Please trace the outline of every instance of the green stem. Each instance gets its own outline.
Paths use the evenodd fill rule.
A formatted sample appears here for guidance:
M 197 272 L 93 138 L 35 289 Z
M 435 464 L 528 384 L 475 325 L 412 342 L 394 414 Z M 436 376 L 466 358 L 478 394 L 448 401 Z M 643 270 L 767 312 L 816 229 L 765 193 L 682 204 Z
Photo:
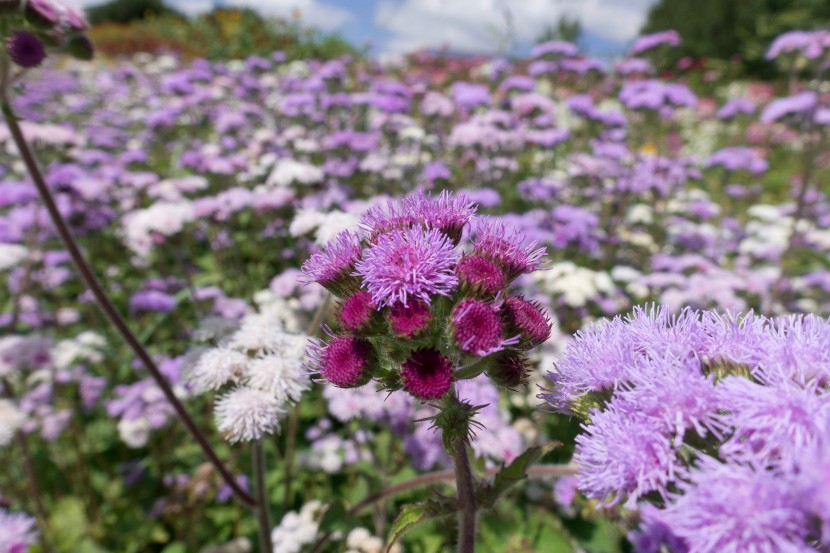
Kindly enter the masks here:
M 273 547 L 271 536 L 272 529 L 265 480 L 265 455 L 262 441 L 259 440 L 252 443 L 252 459 L 257 507 L 256 511 L 257 515 L 258 526 L 259 544 L 261 553 L 273 553 Z
M 81 278 L 95 298 L 98 305 L 124 340 L 150 373 L 181 421 L 199 445 L 208 459 L 240 500 L 251 506 L 255 506 L 255 500 L 238 484 L 186 410 L 148 352 L 130 329 L 105 292 L 77 244 L 73 235 L 57 206 L 51 192 L 46 184 L 37 162 L 23 134 L 6 93 L 5 83 L 0 83 L 0 94 L 5 122 L 53 223 Z

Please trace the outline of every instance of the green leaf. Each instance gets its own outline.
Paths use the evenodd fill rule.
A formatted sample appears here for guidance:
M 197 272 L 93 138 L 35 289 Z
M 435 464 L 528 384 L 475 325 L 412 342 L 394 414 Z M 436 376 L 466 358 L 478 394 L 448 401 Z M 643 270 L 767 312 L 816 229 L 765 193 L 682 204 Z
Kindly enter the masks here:
M 558 442 L 548 442 L 548 443 L 529 448 L 505 467 L 500 470 L 496 475 L 492 484 L 479 493 L 479 502 L 481 507 L 490 508 L 500 496 L 517 483 L 526 478 L 528 468 L 546 454 L 562 444 Z
M 187 553 L 187 549 L 186 545 L 181 542 L 175 542 L 166 546 L 162 551 L 162 553 Z
M 392 525 L 387 538 L 386 552 L 388 553 L 393 545 L 407 532 L 416 526 L 434 517 L 430 505 L 423 503 L 421 504 L 412 504 L 404 505 L 400 513 Z
M 57 544 L 60 551 L 72 552 L 77 551 L 78 544 L 87 535 L 87 521 L 83 503 L 79 498 L 70 496 L 59 500 L 52 511 L 49 524 L 51 531 L 53 543 Z

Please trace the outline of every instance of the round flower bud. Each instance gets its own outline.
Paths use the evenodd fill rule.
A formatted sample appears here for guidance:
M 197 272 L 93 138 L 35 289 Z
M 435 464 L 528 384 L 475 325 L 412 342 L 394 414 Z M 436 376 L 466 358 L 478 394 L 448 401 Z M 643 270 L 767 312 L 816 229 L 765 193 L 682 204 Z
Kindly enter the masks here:
M 401 375 L 404 389 L 415 397 L 424 400 L 432 400 L 442 398 L 451 387 L 453 380 L 453 370 L 450 360 L 433 349 L 421 349 L 412 353 L 408 359 L 402 364 Z
M 410 299 L 406 306 L 400 303 L 393 305 L 389 311 L 388 318 L 392 331 L 398 336 L 404 338 L 413 338 L 425 330 L 431 321 L 431 313 L 430 308 L 425 302 L 418 300 Z
M 504 305 L 505 321 L 510 330 L 518 333 L 521 337 L 523 345 L 530 347 L 534 347 L 546 341 L 550 336 L 551 324 L 538 304 L 529 302 L 520 296 L 506 298 Z
M 16 31 L 9 36 L 6 43 L 6 48 L 10 58 L 16 64 L 25 68 L 31 68 L 40 65 L 46 57 L 46 53 L 45 48 L 42 42 L 35 34 L 25 31 Z
M 495 307 L 490 304 L 475 299 L 469 298 L 458 303 L 451 313 L 452 335 L 459 349 L 472 355 L 482 357 L 503 349 L 509 342 L 504 340 L 502 321 Z
M 320 343 L 313 343 L 310 351 L 310 355 L 314 361 L 313 371 L 318 372 L 328 381 L 336 386 L 345 388 L 358 387 L 364 385 L 371 379 L 374 366 L 374 352 L 371 345 L 368 341 L 351 336 L 343 335 L 336 335 L 328 344 Z
M 480 256 L 471 255 L 463 257 L 456 267 L 456 274 L 463 289 L 476 293 L 490 295 L 494 295 L 505 288 L 506 284 L 506 279 L 501 269 L 494 263 L 488 259 Z
M 86 35 L 76 35 L 71 38 L 67 46 L 68 53 L 77 59 L 85 61 L 93 60 L 94 54 L 94 47 L 92 42 Z
M 492 366 L 488 369 L 487 373 L 490 378 L 496 385 L 511 389 L 527 384 L 528 375 L 527 368 L 527 359 L 523 356 L 514 352 L 509 352 L 500 356 Z
M 32 24 L 41 28 L 51 28 L 59 24 L 61 20 L 61 15 L 57 8 L 51 0 L 27 0 L 24 11 L 26 19 Z
M 342 304 L 337 317 L 341 327 L 346 330 L 353 332 L 359 332 L 367 327 L 376 311 L 370 294 L 364 291 L 360 291 L 347 298 Z

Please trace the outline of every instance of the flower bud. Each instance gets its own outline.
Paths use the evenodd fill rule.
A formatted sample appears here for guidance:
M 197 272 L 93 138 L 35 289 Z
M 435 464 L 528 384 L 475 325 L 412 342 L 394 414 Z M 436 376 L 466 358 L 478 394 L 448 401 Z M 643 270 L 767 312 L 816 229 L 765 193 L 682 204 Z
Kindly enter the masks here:
M 474 255 L 469 255 L 462 258 L 456 267 L 455 271 L 463 291 L 474 294 L 493 295 L 504 289 L 507 283 L 505 276 L 501 269 L 493 262 L 483 257 Z
M 513 296 L 506 299 L 504 303 L 504 317 L 509 331 L 518 333 L 521 338 L 521 344 L 525 347 L 534 347 L 544 342 L 550 337 L 551 323 L 538 304 L 529 302 L 521 296 Z
M 25 31 L 18 31 L 11 34 L 8 38 L 6 44 L 6 48 L 10 58 L 13 62 L 21 67 L 28 68 L 36 67 L 42 63 L 46 56 L 46 52 L 43 43 L 35 34 Z
M 427 400 L 439 399 L 449 391 L 453 381 L 453 370 L 451 361 L 434 349 L 421 349 L 413 352 L 407 360 L 401 366 L 401 376 L 404 389 L 418 399 Z
M 394 305 L 389 309 L 388 318 L 392 331 L 398 336 L 404 338 L 414 338 L 423 332 L 428 326 L 431 320 L 431 313 L 429 305 L 422 301 L 414 299 L 410 299 L 406 306 L 400 303 Z
M 336 386 L 344 388 L 358 387 L 366 384 L 372 377 L 376 366 L 374 350 L 368 341 L 351 336 L 343 335 L 335 335 L 327 345 L 321 342 L 313 342 L 309 352 L 313 362 L 312 371 L 320 373 L 322 377 Z

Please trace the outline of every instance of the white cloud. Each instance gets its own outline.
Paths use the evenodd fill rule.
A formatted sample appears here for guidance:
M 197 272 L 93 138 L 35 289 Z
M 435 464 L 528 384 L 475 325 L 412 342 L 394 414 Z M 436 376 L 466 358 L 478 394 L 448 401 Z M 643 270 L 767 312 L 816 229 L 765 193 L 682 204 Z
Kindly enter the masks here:
M 562 14 L 578 18 L 585 29 L 611 40 L 626 41 L 635 37 L 645 19 L 647 10 L 654 0 L 455 0 L 379 0 L 374 23 L 394 35 L 385 46 L 390 53 L 401 53 L 423 47 L 440 47 L 445 45 L 458 50 L 494 51 L 497 46 L 493 30 L 504 31 L 507 13 L 512 19 L 515 39 L 522 43 L 529 43 L 549 25 L 554 25 Z
M 336 30 L 355 16 L 347 9 L 317 0 L 226 0 L 225 5 L 229 6 L 248 7 L 255 9 L 266 15 L 291 18 L 299 14 L 301 22 L 325 31 Z

